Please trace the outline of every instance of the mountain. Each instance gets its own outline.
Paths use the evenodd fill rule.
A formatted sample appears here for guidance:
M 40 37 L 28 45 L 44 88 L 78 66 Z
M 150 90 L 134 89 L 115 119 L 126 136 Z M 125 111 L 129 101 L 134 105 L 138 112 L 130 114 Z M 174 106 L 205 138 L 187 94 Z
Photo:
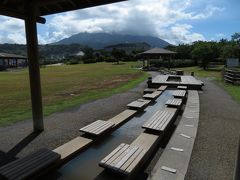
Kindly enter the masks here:
M 171 44 L 163 40 L 156 37 L 148 36 L 127 35 L 118 34 L 100 33 L 80 33 L 72 36 L 68 38 L 63 39 L 53 44 L 70 44 L 75 43 L 85 45 L 95 49 L 102 49 L 107 46 L 122 43 L 128 43 L 145 42 L 149 44 L 153 47 L 165 47 Z
M 68 56 L 74 54 L 78 53 L 80 51 L 85 47 L 79 44 L 61 45 L 51 45 L 47 44 L 45 45 L 39 45 L 39 50 L 40 60 L 41 58 L 52 59 L 57 59 Z M 0 44 L 0 52 L 14 54 L 20 55 L 27 56 L 27 49 L 26 45 L 20 44 Z

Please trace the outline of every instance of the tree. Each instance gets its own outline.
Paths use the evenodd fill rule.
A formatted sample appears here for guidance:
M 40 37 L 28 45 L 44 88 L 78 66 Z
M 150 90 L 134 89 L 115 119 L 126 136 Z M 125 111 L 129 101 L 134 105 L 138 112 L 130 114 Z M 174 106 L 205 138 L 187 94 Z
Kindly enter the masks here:
M 115 60 L 115 63 L 116 61 L 118 65 L 119 63 L 119 62 L 122 58 L 126 57 L 126 54 L 124 50 L 120 50 L 115 48 L 114 47 L 111 53 Z
M 92 48 L 88 47 L 87 47 L 83 48 L 83 50 L 84 54 L 83 59 L 93 59 L 94 57 L 93 52 L 94 52 Z
M 238 45 L 240 45 L 240 33 L 234 33 L 232 36 L 232 41 L 237 42 Z
M 210 61 L 213 57 L 213 52 L 210 45 L 206 43 L 198 43 L 200 44 L 196 45 L 191 54 L 192 54 L 192 58 L 196 60 L 201 62 L 201 68 L 202 66 L 204 70 L 206 70 Z
M 225 46 L 224 47 L 222 52 L 222 56 L 225 58 L 240 58 L 240 50 L 238 45 L 234 43 L 230 44 L 229 44 Z

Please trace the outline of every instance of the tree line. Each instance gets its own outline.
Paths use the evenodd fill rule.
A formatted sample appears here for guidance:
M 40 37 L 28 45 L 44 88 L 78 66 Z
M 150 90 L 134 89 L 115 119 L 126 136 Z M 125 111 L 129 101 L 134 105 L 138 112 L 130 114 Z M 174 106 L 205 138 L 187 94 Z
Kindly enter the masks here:
M 167 49 L 177 52 L 176 56 L 174 57 L 177 59 L 192 59 L 194 60 L 196 64 L 198 64 L 205 69 L 207 69 L 210 62 L 220 62 L 224 63 L 227 57 L 228 58 L 239 58 L 240 60 L 240 33 L 235 33 L 231 36 L 231 40 L 223 39 L 219 41 L 208 41 L 210 42 L 204 41 L 198 41 L 191 44 L 180 44 L 176 46 L 172 45 L 168 46 Z

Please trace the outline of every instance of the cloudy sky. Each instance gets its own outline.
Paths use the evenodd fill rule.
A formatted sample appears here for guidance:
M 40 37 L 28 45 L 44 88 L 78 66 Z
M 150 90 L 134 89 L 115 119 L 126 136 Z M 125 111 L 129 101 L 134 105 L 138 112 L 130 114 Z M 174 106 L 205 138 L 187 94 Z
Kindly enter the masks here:
M 130 0 L 128 1 L 92 8 L 53 15 L 45 17 L 48 22 L 44 25 L 38 24 L 38 32 L 39 42 L 42 44 L 54 42 L 80 32 L 102 32 L 128 34 L 147 35 L 156 36 L 174 44 L 185 43 L 190 43 L 197 40 L 218 40 L 222 38 L 226 38 L 230 39 L 231 35 L 235 32 L 240 32 L 240 15 L 239 11 L 240 7 L 240 0 Z M 22 20 L 0 16 L 0 43 L 25 43 L 25 35 L 24 24 Z

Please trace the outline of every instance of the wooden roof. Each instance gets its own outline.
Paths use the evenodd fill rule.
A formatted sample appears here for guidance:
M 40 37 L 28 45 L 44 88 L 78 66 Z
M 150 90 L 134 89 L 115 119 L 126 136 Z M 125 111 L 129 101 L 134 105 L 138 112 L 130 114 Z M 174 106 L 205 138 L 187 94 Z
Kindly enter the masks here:
M 0 53 L 0 59 L 26 59 L 28 58 L 20 55 L 5 53 Z
M 0 2 L 0 15 L 4 15 L 21 19 L 25 19 L 27 18 L 28 8 L 30 3 L 34 3 L 34 7 L 36 7 L 37 11 L 37 22 L 41 23 L 45 23 L 45 19 L 40 16 L 43 16 L 75 10 L 92 7 L 102 5 L 109 4 L 122 1 L 126 1 L 124 0 L 30 0 L 32 1 L 26 0 L 3 0 L 1 1 Z
M 167 55 L 170 54 L 168 55 L 172 54 L 176 54 L 176 52 L 171 51 L 161 48 L 155 48 L 151 49 L 140 54 L 143 55 Z

